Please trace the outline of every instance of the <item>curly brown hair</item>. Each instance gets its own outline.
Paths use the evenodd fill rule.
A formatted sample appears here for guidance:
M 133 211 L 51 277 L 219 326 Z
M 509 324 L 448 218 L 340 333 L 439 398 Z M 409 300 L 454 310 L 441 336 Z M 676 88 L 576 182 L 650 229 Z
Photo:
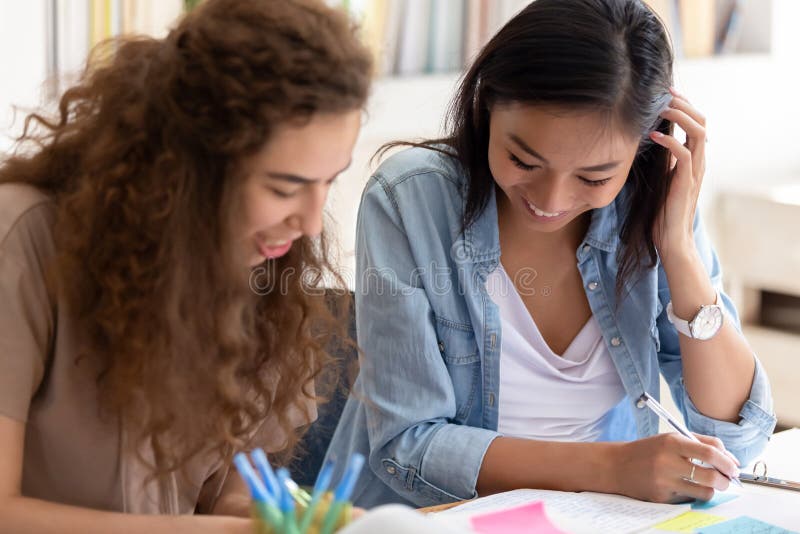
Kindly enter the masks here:
M 310 120 L 314 114 L 348 112 L 364 107 L 371 79 L 371 61 L 346 15 L 314 0 L 208 0 L 182 19 L 166 38 L 124 37 L 95 48 L 80 81 L 61 96 L 56 117 L 34 112 L 27 117 L 15 153 L 0 166 L 0 182 L 26 182 L 47 191 L 56 201 L 58 212 L 54 232 L 59 255 L 53 270 L 57 290 L 81 323 L 82 356 L 100 359 L 99 403 L 110 415 L 123 417 L 139 443 L 149 443 L 156 455 L 155 476 L 181 469 L 194 454 L 210 450 L 225 456 L 246 445 L 268 415 L 275 418 L 292 446 L 299 438 L 287 415 L 304 397 L 313 397 L 308 381 L 318 376 L 331 357 L 325 353 L 325 333 L 338 332 L 341 325 L 311 288 L 321 287 L 326 272 L 343 285 L 333 271 L 326 237 L 299 239 L 288 255 L 275 261 L 275 277 L 288 268 L 317 275 L 293 277 L 278 290 L 259 295 L 248 286 L 250 271 L 234 261 L 231 235 L 237 189 L 243 181 L 243 162 L 266 145 L 278 125 Z

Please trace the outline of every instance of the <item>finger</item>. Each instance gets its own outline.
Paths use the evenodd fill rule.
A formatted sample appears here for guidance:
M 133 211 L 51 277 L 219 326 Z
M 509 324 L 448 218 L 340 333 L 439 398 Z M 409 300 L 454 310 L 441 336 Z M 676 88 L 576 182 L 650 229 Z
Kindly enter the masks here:
M 706 117 L 686 99 L 681 96 L 676 96 L 670 103 L 670 107 L 684 112 L 700 125 L 706 127 Z
M 669 91 L 674 97 L 677 97 L 686 100 L 688 103 L 688 98 L 682 93 L 678 91 L 675 87 L 671 87 L 670 86 Z
M 701 442 L 714 447 L 720 450 L 720 451 L 724 451 L 725 449 L 723 442 L 719 438 L 712 436 L 705 435 L 696 433 L 693 433 L 695 437 L 697 437 Z
M 727 490 L 730 484 L 730 480 L 715 469 L 700 466 L 689 462 L 688 471 L 688 476 L 681 477 L 696 484 L 722 491 Z
M 687 439 L 681 440 L 681 454 L 688 459 L 694 458 L 718 469 L 723 473 L 730 477 L 737 477 L 739 473 L 738 469 L 733 461 L 721 451 L 713 446 L 702 443 L 697 443 Z
M 696 145 L 699 149 L 701 144 L 705 146 L 705 138 L 706 132 L 704 126 L 683 110 L 676 107 L 668 107 L 661 112 L 660 116 L 675 123 L 683 129 L 687 135 L 687 144 L 691 147 Z
M 685 496 L 702 501 L 709 501 L 714 497 L 715 491 L 713 488 L 691 482 L 687 480 L 682 479 L 676 482 L 675 491 L 677 495 Z
M 706 444 L 711 445 L 720 450 L 733 461 L 736 466 L 740 467 L 741 465 L 738 459 L 729 451 L 725 447 L 723 442 L 718 438 L 695 433 L 694 435 L 701 441 Z
M 741 467 L 741 464 L 737 457 L 732 453 L 726 449 L 724 452 L 735 464 L 737 467 Z
M 676 160 L 675 167 L 676 175 L 681 175 L 681 183 L 690 184 L 694 182 L 691 151 L 673 136 L 668 135 L 655 131 L 650 133 L 650 138 L 656 143 L 667 148 Z
M 664 110 L 661 114 L 662 117 L 679 125 L 686 133 L 686 146 L 692 151 L 693 157 L 692 172 L 693 176 L 698 183 L 702 183 L 702 179 L 704 174 L 706 139 L 705 118 L 686 102 L 674 98 L 670 107 Z M 695 113 L 703 122 L 699 122 L 691 113 Z

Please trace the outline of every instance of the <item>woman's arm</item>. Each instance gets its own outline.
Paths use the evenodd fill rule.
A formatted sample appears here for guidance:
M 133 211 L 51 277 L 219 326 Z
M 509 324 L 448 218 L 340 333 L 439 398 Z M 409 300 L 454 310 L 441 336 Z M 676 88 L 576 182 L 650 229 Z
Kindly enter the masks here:
M 21 489 L 25 424 L 0 414 L 0 523 L 5 534 L 36 534 L 40 533 L 55 534 L 80 532 L 84 534 L 131 534 L 145 532 L 149 534 L 251 534 L 254 530 L 251 520 L 242 518 L 205 516 L 134 515 L 112 512 L 100 511 L 58 504 L 22 496 Z
M 650 139 L 668 149 L 676 162 L 666 202 L 656 222 L 654 238 L 666 276 L 675 315 L 684 320 L 690 321 L 704 305 L 715 303 L 717 289 L 711 277 L 719 274 L 715 256 L 702 235 L 697 235 L 697 203 L 704 175 L 706 138 L 705 117 L 683 96 L 674 91 L 670 106 L 660 115 L 665 119 L 673 122 L 686 132 L 686 142 L 682 143 L 673 136 L 653 132 Z M 683 370 L 683 377 L 689 397 L 702 414 L 721 421 L 738 422 L 740 411 L 750 396 L 756 365 L 754 356 L 746 341 L 730 321 L 726 321 L 713 339 L 702 341 L 679 335 L 679 341 Z
M 218 515 L 249 517 L 252 503 L 247 486 L 239 475 L 233 470 L 228 470 L 226 478 L 220 494 L 213 506 L 212 513 Z
M 503 437 L 495 439 L 486 451 L 477 482 L 478 494 L 483 495 L 521 488 L 535 488 L 565 491 L 589 491 L 620 494 L 643 500 L 657 502 L 677 502 L 692 498 L 710 501 L 715 490 L 726 490 L 730 482 L 714 469 L 693 466 L 690 459 L 698 459 L 715 466 L 732 476 L 739 474 L 733 462 L 723 451 L 722 443 L 718 439 L 697 435 L 703 443 L 696 443 L 674 433 L 660 435 L 625 443 L 552 442 Z
M 709 417 L 735 423 L 739 421 L 741 408 L 750 396 L 755 369 L 755 360 L 752 350 L 731 320 L 724 320 L 720 331 L 711 339 L 703 341 L 679 335 L 680 352 L 683 366 L 683 378 L 689 395 L 698 410 Z M 663 263 L 669 287 L 675 316 L 689 321 L 699 311 L 701 306 L 715 303 L 716 293 L 702 260 L 696 251 L 689 251 L 684 254 L 674 254 L 669 258 L 664 258 Z

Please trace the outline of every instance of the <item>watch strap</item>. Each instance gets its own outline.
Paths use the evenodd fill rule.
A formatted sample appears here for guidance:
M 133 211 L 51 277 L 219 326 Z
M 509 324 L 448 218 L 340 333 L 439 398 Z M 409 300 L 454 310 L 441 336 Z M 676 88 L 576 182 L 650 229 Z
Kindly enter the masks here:
M 695 337 L 692 332 L 690 325 L 690 321 L 695 319 L 693 318 L 688 321 L 675 316 L 671 299 L 667 306 L 667 317 L 671 324 L 673 324 L 678 332 L 688 337 L 693 338 Z M 719 305 L 721 299 L 718 290 L 715 295 L 715 302 L 711 305 Z

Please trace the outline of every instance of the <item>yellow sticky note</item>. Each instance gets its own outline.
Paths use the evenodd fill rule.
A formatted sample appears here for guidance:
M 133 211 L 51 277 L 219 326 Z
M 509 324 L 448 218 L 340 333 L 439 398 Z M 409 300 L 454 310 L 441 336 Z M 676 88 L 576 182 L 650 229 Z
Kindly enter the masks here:
M 693 533 L 696 529 L 716 524 L 727 520 L 727 518 L 713 515 L 701 512 L 689 511 L 679 516 L 659 524 L 654 527 L 656 529 L 670 532 L 689 533 Z

